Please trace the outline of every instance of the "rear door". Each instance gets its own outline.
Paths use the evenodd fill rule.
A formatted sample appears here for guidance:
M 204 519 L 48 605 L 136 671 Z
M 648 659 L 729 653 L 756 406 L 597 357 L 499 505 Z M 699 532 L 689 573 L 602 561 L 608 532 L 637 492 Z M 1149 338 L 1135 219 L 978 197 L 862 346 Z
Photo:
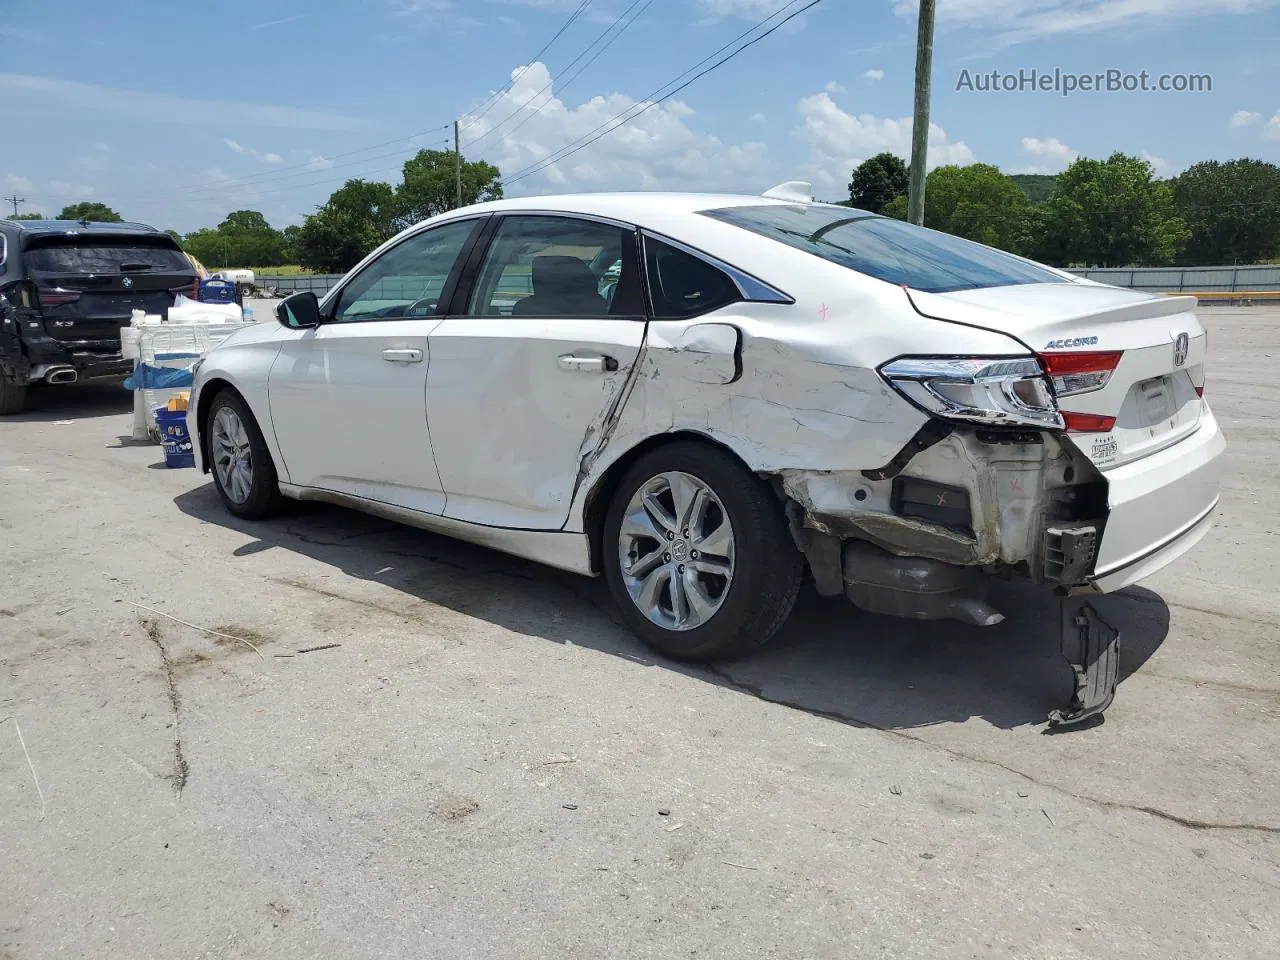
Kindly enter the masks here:
M 83 232 L 30 239 L 24 254 L 27 271 L 37 287 L 46 333 L 55 339 L 67 342 L 92 341 L 118 341 L 121 327 L 129 324 L 133 310 L 165 315 L 178 294 L 194 295 L 195 269 L 170 237 L 159 235 Z
M 539 530 L 559 530 L 566 522 L 583 452 L 593 445 L 605 419 L 619 402 L 642 345 L 646 329 L 640 261 L 634 226 L 564 215 L 512 216 L 503 217 L 486 252 L 472 261 L 476 276 L 453 302 L 454 312 L 430 333 L 431 364 L 427 385 L 427 408 L 434 450 L 446 497 L 445 516 L 479 524 Z M 618 263 L 617 280 L 607 274 Z

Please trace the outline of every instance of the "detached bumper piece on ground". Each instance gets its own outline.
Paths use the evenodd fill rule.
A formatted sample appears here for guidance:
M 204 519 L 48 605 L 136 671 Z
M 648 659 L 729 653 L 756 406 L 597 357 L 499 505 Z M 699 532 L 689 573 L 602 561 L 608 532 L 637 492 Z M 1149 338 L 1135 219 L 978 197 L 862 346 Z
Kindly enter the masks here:
M 1051 728 L 1061 729 L 1080 725 L 1102 714 L 1113 703 L 1118 683 L 1120 634 L 1100 616 L 1096 609 L 1082 597 L 1066 596 L 1061 601 L 1062 652 L 1075 673 L 1075 687 L 1071 701 L 1066 708 L 1052 711 L 1049 716 Z

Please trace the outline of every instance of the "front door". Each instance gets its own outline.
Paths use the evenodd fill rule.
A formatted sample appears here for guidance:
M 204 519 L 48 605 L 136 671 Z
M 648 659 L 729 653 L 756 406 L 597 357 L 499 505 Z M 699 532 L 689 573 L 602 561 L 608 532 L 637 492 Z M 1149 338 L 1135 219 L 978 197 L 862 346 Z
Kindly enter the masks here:
M 444 508 L 444 495 L 434 460 L 425 404 L 426 377 L 430 364 L 429 334 L 439 325 L 442 295 L 456 264 L 478 226 L 477 219 L 447 224 L 413 235 L 388 250 L 357 273 L 337 293 L 326 318 L 318 328 L 295 332 L 284 344 L 269 373 L 270 412 L 290 482 L 439 514 Z
M 461 315 L 447 317 L 430 334 L 431 365 L 427 385 L 427 409 L 440 476 L 446 495 L 445 516 L 484 525 L 542 530 L 558 530 L 566 523 L 583 452 L 593 446 L 602 422 L 616 403 L 638 356 L 645 335 L 645 312 L 634 228 L 599 221 L 562 216 L 509 216 L 502 220 L 483 259 Z

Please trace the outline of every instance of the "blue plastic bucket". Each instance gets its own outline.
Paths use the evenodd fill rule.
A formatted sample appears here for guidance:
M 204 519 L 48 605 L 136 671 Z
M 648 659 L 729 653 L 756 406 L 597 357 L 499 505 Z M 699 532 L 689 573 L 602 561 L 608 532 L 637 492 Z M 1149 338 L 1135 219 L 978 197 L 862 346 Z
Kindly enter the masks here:
M 164 453 L 166 466 L 172 468 L 195 467 L 192 442 L 187 427 L 187 411 L 169 411 L 166 406 L 155 409 L 155 417 Z

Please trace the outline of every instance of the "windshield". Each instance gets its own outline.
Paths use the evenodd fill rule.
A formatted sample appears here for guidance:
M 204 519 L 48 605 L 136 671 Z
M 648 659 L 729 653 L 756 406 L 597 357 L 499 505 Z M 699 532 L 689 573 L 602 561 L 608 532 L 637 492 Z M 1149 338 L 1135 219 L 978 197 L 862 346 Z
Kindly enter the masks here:
M 954 236 L 849 208 L 818 204 L 772 205 L 710 209 L 702 214 L 779 241 L 877 279 L 931 293 L 1035 283 L 1062 283 L 1062 276 L 1002 252 Z
M 81 236 L 37 241 L 26 250 L 26 259 L 31 270 L 46 273 L 75 274 L 114 274 L 137 271 L 194 272 L 192 264 L 178 248 L 165 240 L 158 242 L 128 238 L 91 237 Z

